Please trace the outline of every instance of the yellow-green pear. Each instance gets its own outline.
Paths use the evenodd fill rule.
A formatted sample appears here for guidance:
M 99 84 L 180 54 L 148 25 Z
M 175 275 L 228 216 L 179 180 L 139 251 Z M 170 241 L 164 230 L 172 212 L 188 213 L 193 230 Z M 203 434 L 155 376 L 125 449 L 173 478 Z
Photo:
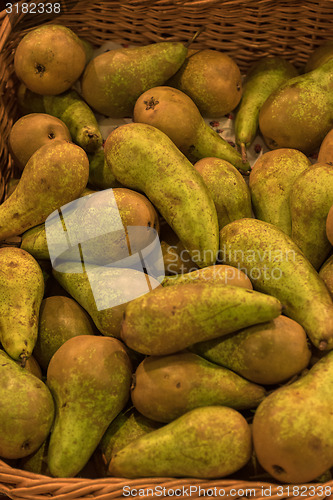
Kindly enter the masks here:
M 54 404 L 52 396 L 47 386 L 27 370 L 21 367 L 2 350 L 0 350 L 0 397 L 1 401 L 0 410 L 0 457 L 13 459 L 25 457 L 35 452 L 42 444 L 48 435 L 54 418 Z
M 55 210 L 75 199 L 80 195 L 86 186 L 89 174 L 89 161 L 85 152 L 78 146 L 63 140 L 54 140 L 38 149 L 31 157 L 25 167 L 19 182 L 14 192 L 0 207 L 0 240 L 17 235 L 43 222 Z
M 107 51 L 91 60 L 84 71 L 81 82 L 83 99 L 97 112 L 114 118 L 118 118 L 131 116 L 135 102 L 140 95 L 151 87 L 164 84 L 180 67 L 184 61 L 187 53 L 187 48 L 181 42 L 159 42 L 137 47 L 127 48 Z
M 314 267 L 318 270 L 330 253 L 332 246 L 326 235 L 326 222 L 330 208 L 333 204 L 333 165 L 317 163 L 304 170 L 294 182 L 291 189 L 289 202 L 291 215 L 291 222 L 292 228 L 291 237 Z
M 275 225 L 283 231 L 289 236 L 291 236 L 291 216 L 289 202 L 290 194 L 293 184 L 300 174 L 311 165 L 310 161 L 303 153 L 294 149 L 282 148 L 264 153 L 254 164 L 249 177 L 249 184 L 251 195 L 253 208 L 256 218 Z
M 255 290 L 269 294 L 280 300 L 284 308 L 284 314 L 293 319 L 303 327 L 313 344 L 323 350 L 333 349 L 333 303 L 328 290 L 316 271 L 292 239 L 274 225 L 255 219 L 242 219 L 233 222 L 224 227 L 220 233 L 220 242 L 221 260 L 226 264 L 238 267 L 246 273 L 251 280 Z
M 194 408 L 215 405 L 227 406 L 235 409 L 242 410 L 249 408 L 256 408 L 266 395 L 264 388 L 250 382 L 228 369 L 214 364 L 191 352 L 184 352 L 166 356 L 150 356 L 145 358 L 136 369 L 131 390 L 131 398 L 134 406 L 142 414 L 148 418 L 163 423 L 170 422 Z
M 47 372 L 47 384 L 55 400 L 56 412 L 54 424 L 52 429 L 48 451 L 48 466 L 52 475 L 58 477 L 73 477 L 84 467 L 93 453 L 111 422 L 124 407 L 128 399 L 131 380 L 131 365 L 127 354 L 121 342 L 116 339 L 107 337 L 87 335 L 79 335 L 68 340 L 56 351 L 49 364 Z
M 108 475 L 125 478 L 162 477 L 180 477 L 219 478 L 227 476 L 238 470 L 246 464 L 250 458 L 252 453 L 251 432 L 250 428 L 244 417 L 234 409 L 221 406 L 209 406 L 192 410 L 170 423 L 132 442 L 113 456 L 108 471 Z
M 175 232 L 192 258 L 201 268 L 215 263 L 218 250 L 218 222 L 214 202 L 200 175 L 189 161 L 179 150 L 167 135 L 153 126 L 141 123 L 130 123 L 118 127 L 109 134 L 105 144 L 105 152 L 108 165 L 119 182 L 129 188 L 143 192 Z
M 178 352 L 194 343 L 219 337 L 248 326 L 270 320 L 277 316 L 281 313 L 281 303 L 276 298 L 244 288 L 216 283 L 192 282 L 157 288 L 151 292 L 136 299 L 127 305 L 121 327 L 121 339 L 131 348 L 143 354 L 152 355 L 164 355 Z
M 38 331 L 38 322 L 40 306 L 43 298 L 44 288 L 44 282 L 42 270 L 36 260 L 27 252 L 21 249 L 14 247 L 2 247 L 0 251 L 0 340 L 3 347 L 8 354 L 15 360 L 20 360 L 24 364 L 25 360 L 30 357 L 36 342 Z
M 333 352 L 329 352 L 311 368 L 309 372 L 290 385 L 286 385 L 272 392 L 259 406 L 256 411 L 253 422 L 253 437 L 255 452 L 262 467 L 281 483 L 292 483 L 301 484 L 311 482 L 333 466 L 332 402 L 333 385 Z

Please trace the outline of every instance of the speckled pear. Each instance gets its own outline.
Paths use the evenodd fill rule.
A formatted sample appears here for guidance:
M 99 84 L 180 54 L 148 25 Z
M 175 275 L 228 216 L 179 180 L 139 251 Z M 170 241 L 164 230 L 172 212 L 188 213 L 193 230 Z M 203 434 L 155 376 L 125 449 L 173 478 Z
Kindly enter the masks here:
M 85 152 L 78 146 L 64 140 L 55 140 L 38 149 L 31 157 L 25 167 L 19 182 L 14 192 L 0 207 L 0 240 L 17 235 L 41 223 L 56 209 L 78 197 L 86 186 L 89 174 L 89 161 Z
M 136 99 L 149 88 L 164 84 L 180 67 L 184 61 L 187 53 L 187 48 L 181 42 L 160 42 L 143 46 L 113 50 L 108 51 L 99 55 L 90 61 L 83 74 L 81 83 L 82 89 L 82 95 L 86 102 L 97 112 L 114 118 L 118 118 L 131 116 Z
M 282 148 L 290 148 L 297 149 L 306 154 L 312 153 L 320 144 L 333 125 L 332 100 L 333 78 L 333 60 L 331 59 L 321 66 L 308 73 L 303 74 L 287 81 L 269 96 L 262 107 L 259 116 L 259 127 L 267 144 L 271 149 Z
M 252 449 L 250 428 L 244 417 L 240 413 L 233 409 L 221 406 L 210 406 L 192 410 L 165 426 L 148 434 L 131 443 L 114 455 L 110 463 L 108 472 L 111 476 L 132 478 L 151 477 L 181 477 L 218 478 L 227 476 L 238 470 L 247 463 L 251 456 Z
M 326 222 L 329 211 L 333 203 L 333 165 L 317 163 L 311 166 L 302 173 L 294 182 L 290 194 L 290 207 L 292 227 L 292 232 L 291 237 L 314 267 L 318 270 L 330 253 L 332 246 L 327 237 L 326 232 Z
M 284 307 L 284 314 L 299 323 L 305 330 L 313 344 L 323 350 L 333 349 L 333 303 L 328 290 L 316 271 L 293 240 L 275 226 L 266 222 L 255 219 L 242 219 L 233 222 L 224 227 L 220 233 L 220 244 L 224 263 L 241 268 L 251 280 L 255 290 L 272 295 L 280 300 Z
M 276 298 L 240 287 L 214 283 L 193 282 L 195 283 L 184 283 L 166 287 L 162 287 L 136 299 L 127 305 L 121 329 L 121 339 L 131 348 L 143 354 L 152 355 L 164 355 L 177 352 L 196 342 L 207 340 L 221 336 L 245 327 L 272 319 L 281 313 L 281 304 Z
M 171 421 L 191 410 L 198 407 L 218 405 L 230 407 L 239 410 L 250 408 L 256 408 L 266 395 L 265 388 L 252 383 L 228 369 L 214 364 L 191 352 L 183 352 L 167 356 L 149 356 L 142 361 L 136 370 L 131 390 L 131 398 L 134 406 L 143 415 L 153 420 L 166 423 Z
M 143 192 L 173 229 L 190 254 L 190 256 L 201 268 L 215 263 L 218 250 L 218 221 L 214 202 L 200 175 L 196 172 L 188 159 L 184 156 L 167 135 L 153 126 L 141 123 L 131 123 L 120 126 L 109 134 L 105 144 L 105 152 L 108 165 L 119 182 L 129 188 Z
M 111 422 L 124 407 L 128 399 L 131 380 L 131 365 L 127 354 L 122 344 L 116 339 L 100 336 L 84 335 L 71 338 L 60 347 L 51 359 L 47 372 L 47 384 L 54 398 L 56 407 L 56 415 L 51 434 L 48 452 L 48 463 L 51 474 L 57 477 L 73 477 L 85 466 Z
M 295 382 L 280 388 L 268 396 L 258 407 L 253 420 L 253 437 L 256 456 L 265 470 L 281 483 L 293 483 L 304 484 L 312 481 L 332 467 L 333 461 L 332 405 L 333 383 L 333 352 L 331 351 L 314 365 L 309 372 Z
M 12 358 L 23 362 L 30 357 L 35 345 L 38 333 L 38 322 L 40 306 L 43 298 L 44 288 L 44 282 L 42 270 L 37 262 L 30 254 L 25 251 L 15 247 L 2 247 L 0 251 L 0 340 L 2 345 L 5 350 Z

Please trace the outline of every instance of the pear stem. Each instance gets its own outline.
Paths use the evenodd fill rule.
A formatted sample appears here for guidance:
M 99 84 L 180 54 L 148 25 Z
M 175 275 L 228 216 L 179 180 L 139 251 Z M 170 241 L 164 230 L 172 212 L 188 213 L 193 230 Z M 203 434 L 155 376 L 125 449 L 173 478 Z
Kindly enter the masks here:
M 192 39 L 191 39 L 185 44 L 185 48 L 186 47 L 188 48 L 197 38 L 204 30 L 206 28 L 203 26 L 193 35 Z
M 320 348 L 318 349 L 323 351 L 326 350 L 328 343 L 327 341 L 323 339 L 324 340 L 321 340 L 318 347 Z

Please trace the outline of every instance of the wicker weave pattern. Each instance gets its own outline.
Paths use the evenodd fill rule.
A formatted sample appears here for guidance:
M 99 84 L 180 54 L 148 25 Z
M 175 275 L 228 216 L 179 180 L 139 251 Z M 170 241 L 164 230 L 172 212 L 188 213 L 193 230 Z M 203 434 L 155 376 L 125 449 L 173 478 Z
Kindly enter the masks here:
M 310 54 L 323 40 L 333 39 L 333 0 L 305 0 L 301 2 L 286 0 L 108 0 L 101 1 L 85 0 L 59 0 L 61 5 L 61 15 L 15 14 L 7 15 L 5 11 L 0 12 L 0 202 L 3 198 L 7 182 L 15 173 L 7 145 L 8 136 L 13 122 L 18 118 L 15 94 L 18 82 L 13 69 L 13 57 L 16 46 L 24 35 L 39 24 L 48 22 L 64 24 L 97 46 L 108 40 L 135 45 L 140 45 L 163 41 L 188 41 L 199 28 L 205 28 L 193 45 L 194 48 L 214 48 L 225 52 L 235 59 L 244 73 L 255 60 L 267 55 L 280 55 L 301 68 Z M 197 485 L 207 489 L 223 488 L 230 498 L 239 498 L 230 494 L 231 488 L 256 490 L 252 498 L 261 499 L 264 483 L 248 482 L 236 480 L 210 480 L 155 478 L 128 480 L 114 478 L 98 479 L 57 479 L 37 475 L 13 468 L 0 461 L 0 492 L 16 500 L 42 500 L 47 499 L 64 500 L 94 498 L 100 500 L 121 499 L 125 484 L 133 488 L 152 488 L 157 485 L 171 489 Z M 272 498 L 280 499 L 288 497 L 288 493 L 278 495 L 277 484 L 268 484 L 272 489 Z M 315 499 L 320 497 L 305 494 L 301 497 Z M 323 485 L 333 488 L 333 480 Z M 192 499 L 200 498 L 192 494 Z M 176 498 L 189 498 L 185 495 Z M 149 495 L 144 498 L 156 498 Z

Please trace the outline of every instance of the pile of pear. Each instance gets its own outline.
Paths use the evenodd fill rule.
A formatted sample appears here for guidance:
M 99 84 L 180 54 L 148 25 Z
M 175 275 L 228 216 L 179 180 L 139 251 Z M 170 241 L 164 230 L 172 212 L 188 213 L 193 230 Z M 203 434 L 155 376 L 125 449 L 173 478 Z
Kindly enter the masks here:
M 237 64 L 228 56 L 217 51 L 188 49 L 189 44 L 166 42 L 109 51 L 94 57 L 91 45 L 65 26 L 43 25 L 24 36 L 15 50 L 14 69 L 20 82 L 16 99 L 22 116 L 13 124 L 7 145 L 20 177 L 8 183 L 5 201 L 0 206 L 0 424 L 0 457 L 9 465 L 53 477 L 173 477 L 261 479 L 286 483 L 324 481 L 333 467 L 333 354 L 333 143 L 330 98 L 333 45 L 315 51 L 302 74 L 279 56 L 257 60 L 243 82 Z M 218 118 L 234 110 L 236 114 L 235 133 L 239 152 L 211 128 L 203 118 Z M 251 170 L 246 154 L 259 129 L 271 151 L 260 156 Z M 133 122 L 114 128 L 104 140 L 97 119 L 102 115 L 114 118 L 131 118 Z M 142 269 L 141 255 L 151 257 L 152 269 Z M 306 155 L 320 147 L 317 163 L 313 164 Z M 19 237 L 20 247 L 12 244 Z

